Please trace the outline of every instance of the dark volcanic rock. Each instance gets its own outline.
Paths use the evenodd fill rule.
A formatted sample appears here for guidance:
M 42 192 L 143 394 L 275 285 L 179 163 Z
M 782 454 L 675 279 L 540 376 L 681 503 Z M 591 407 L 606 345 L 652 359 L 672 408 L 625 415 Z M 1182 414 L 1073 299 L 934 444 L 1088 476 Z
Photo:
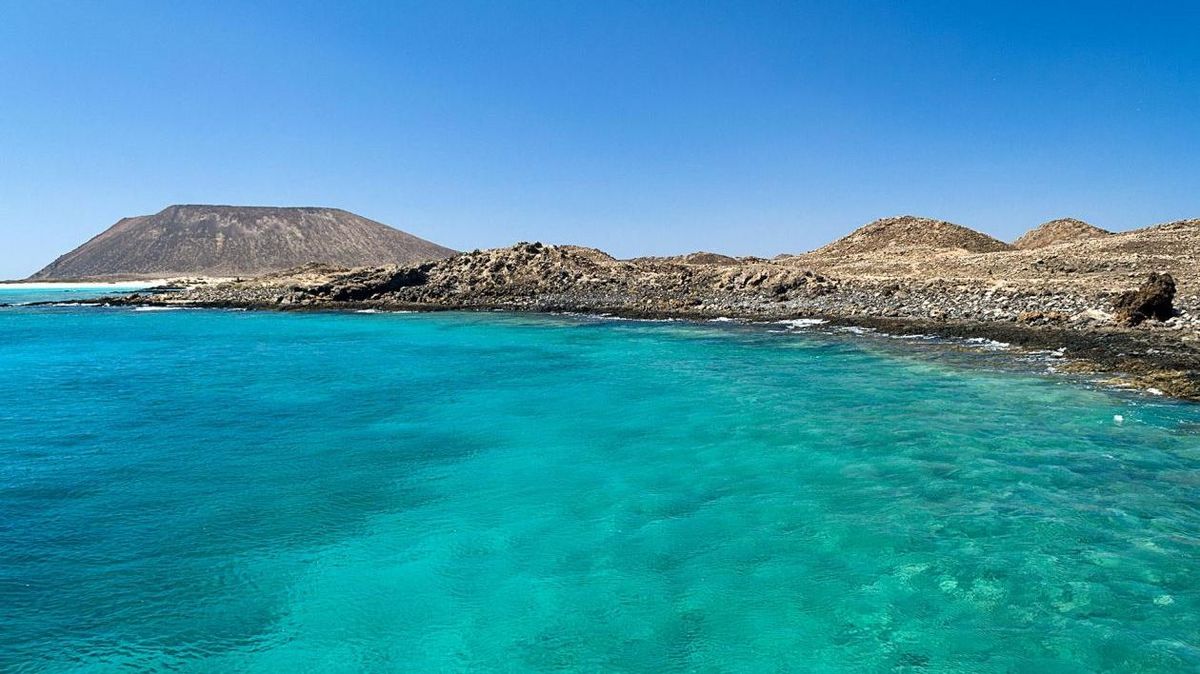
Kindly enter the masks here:
M 1150 317 L 1159 321 L 1166 321 L 1174 315 L 1173 302 L 1176 290 L 1174 280 L 1170 274 L 1151 273 L 1148 279 L 1140 288 L 1120 294 L 1114 303 L 1115 314 L 1118 321 L 1131 326 L 1137 325 Z
M 425 284 L 428 280 L 428 273 L 431 265 L 427 264 L 419 267 L 396 269 L 392 268 L 365 270 L 338 277 L 338 282 L 318 289 L 318 293 L 328 296 L 331 300 L 339 302 L 359 301 L 377 298 L 381 295 L 394 292 L 401 289 Z
M 37 280 L 139 278 L 190 276 L 230 277 L 253 276 L 294 268 L 307 263 L 322 263 L 341 268 L 413 264 L 449 256 L 455 251 L 351 213 L 333 208 L 287 208 L 185 205 L 168 207 L 157 214 L 124 219 L 30 277 Z

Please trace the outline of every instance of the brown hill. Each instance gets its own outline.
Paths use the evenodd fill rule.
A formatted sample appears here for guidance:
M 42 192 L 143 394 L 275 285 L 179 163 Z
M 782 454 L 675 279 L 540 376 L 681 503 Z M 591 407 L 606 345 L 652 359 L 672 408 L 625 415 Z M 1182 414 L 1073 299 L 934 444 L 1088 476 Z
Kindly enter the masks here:
M 817 256 L 840 256 L 899 251 L 912 248 L 928 249 L 959 250 L 976 253 L 993 252 L 1012 249 L 1010 245 L 987 235 L 959 225 L 939 220 L 907 215 L 876 220 L 856 230 L 850 234 L 813 252 Z
M 674 263 L 694 265 L 712 265 L 723 266 L 736 265 L 741 262 L 736 258 L 718 253 L 699 251 L 682 255 L 655 257 L 644 257 L 634 258 L 629 262 Z
M 1039 248 L 1062 243 L 1077 241 L 1084 239 L 1108 236 L 1111 232 L 1074 218 L 1062 218 L 1046 222 L 1027 232 L 1014 243 L 1015 248 L 1024 250 Z
M 312 262 L 348 267 L 408 264 L 447 257 L 455 251 L 341 209 L 306 207 L 262 207 L 175 205 L 153 215 L 126 218 L 31 276 L 36 280 L 79 279 L 147 278 L 181 276 L 248 276 L 284 270 Z

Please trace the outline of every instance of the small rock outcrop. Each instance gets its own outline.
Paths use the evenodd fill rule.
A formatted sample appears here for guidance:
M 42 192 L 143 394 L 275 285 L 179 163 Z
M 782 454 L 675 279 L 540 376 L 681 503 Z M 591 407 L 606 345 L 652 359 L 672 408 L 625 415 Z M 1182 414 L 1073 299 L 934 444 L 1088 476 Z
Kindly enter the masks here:
M 1174 314 L 1173 302 L 1176 290 L 1174 278 L 1169 274 L 1151 273 L 1146 282 L 1136 290 L 1128 291 L 1119 295 L 1114 304 L 1114 311 L 1117 322 L 1134 327 L 1148 319 L 1163 321 L 1170 319 Z
M 1015 248 L 1021 250 L 1035 249 L 1058 244 L 1077 241 L 1085 239 L 1109 236 L 1111 232 L 1074 218 L 1061 218 L 1046 222 L 1027 232 L 1013 243 Z

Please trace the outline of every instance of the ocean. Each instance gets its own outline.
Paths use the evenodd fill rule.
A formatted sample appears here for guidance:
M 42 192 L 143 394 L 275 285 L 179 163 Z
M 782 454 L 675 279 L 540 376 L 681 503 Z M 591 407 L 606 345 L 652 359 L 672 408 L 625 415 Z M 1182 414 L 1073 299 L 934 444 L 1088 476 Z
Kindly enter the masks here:
M 596 317 L 475 313 L 286 313 L 11 305 L 0 314 L 0 672 L 352 672 L 1187 672 L 1200 667 L 1200 407 L 1044 373 L 1045 363 L 1019 361 L 996 346 L 847 334 L 810 325 L 620 321 Z M 53 299 L 56 292 L 5 289 L 0 302 Z

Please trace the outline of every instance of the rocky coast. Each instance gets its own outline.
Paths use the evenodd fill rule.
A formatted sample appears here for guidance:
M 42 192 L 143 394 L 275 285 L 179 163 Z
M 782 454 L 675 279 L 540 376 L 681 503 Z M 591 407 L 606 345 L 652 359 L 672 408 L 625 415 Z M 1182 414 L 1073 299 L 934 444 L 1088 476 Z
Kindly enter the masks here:
M 964 227 L 930 219 L 904 216 L 877 221 L 826 247 L 805 254 L 738 258 L 713 253 L 620 260 L 593 248 L 522 243 L 506 248 L 473 251 L 411 266 L 348 269 L 312 264 L 282 273 L 216 283 L 181 282 L 131 296 L 109 299 L 110 303 L 294 310 L 352 309 L 568 311 L 638 318 L 730 318 L 769 321 L 797 318 L 823 319 L 833 325 L 859 326 L 895 334 L 927 334 L 996 340 L 1020 349 L 1052 350 L 1066 355 L 1065 369 L 1103 373 L 1117 381 L 1179 397 L 1200 399 L 1200 313 L 1195 282 L 1200 251 L 1200 220 L 1183 221 L 1115 235 L 1074 220 L 1050 221 L 1021 238 L 1026 244 L 1010 245 Z

